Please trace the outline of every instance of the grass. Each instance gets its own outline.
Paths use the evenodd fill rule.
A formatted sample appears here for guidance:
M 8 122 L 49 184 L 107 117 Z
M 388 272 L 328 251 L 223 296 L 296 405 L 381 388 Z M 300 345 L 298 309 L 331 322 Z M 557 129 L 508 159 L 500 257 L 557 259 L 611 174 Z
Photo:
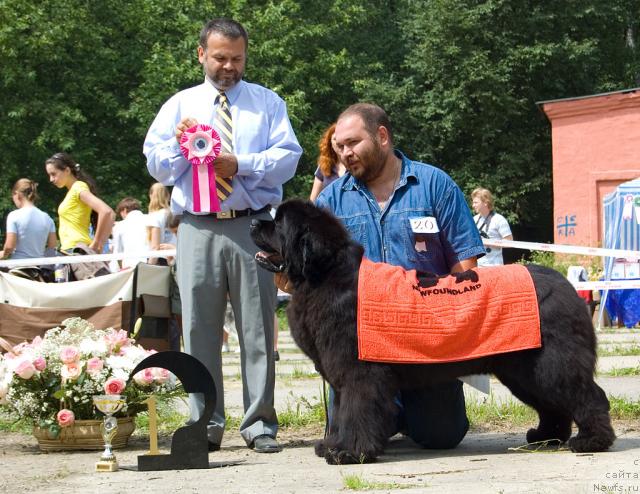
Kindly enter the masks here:
M 619 356 L 636 356 L 640 355 L 640 345 L 624 346 L 626 345 L 616 345 L 606 348 L 603 347 L 598 349 L 598 357 Z
M 27 434 L 32 434 L 32 426 L 25 421 L 12 414 L 7 410 L 0 407 L 0 432 L 13 432 Z
M 483 403 L 471 401 L 467 401 L 467 413 L 472 430 L 498 428 L 520 428 L 537 424 L 537 414 L 530 407 L 513 400 L 498 404 L 493 399 Z M 323 403 L 319 399 L 311 401 L 303 397 L 298 397 L 278 414 L 279 424 L 282 428 L 296 428 L 317 425 L 323 426 L 325 422 L 325 412 Z M 158 417 L 158 429 L 160 433 L 171 433 L 186 423 L 187 414 L 177 409 L 173 400 L 159 400 L 157 405 Z M 621 397 L 610 396 L 609 399 L 611 408 L 610 412 L 613 420 L 640 420 L 640 402 Z M 26 434 L 31 434 L 31 426 L 25 421 L 0 408 L 0 432 L 12 432 Z M 143 412 L 136 416 L 136 434 L 143 435 L 148 434 L 148 415 Z M 242 417 L 227 415 L 227 430 L 239 430 Z
M 484 402 L 468 401 L 466 405 L 467 414 L 470 424 L 470 429 L 482 429 L 489 428 L 493 426 L 508 427 L 520 427 L 537 423 L 537 414 L 533 409 L 517 401 L 513 400 L 502 402 L 496 402 L 492 397 Z
M 609 396 L 610 406 L 610 413 L 613 420 L 640 420 L 640 401 L 631 401 L 624 397 Z
M 638 376 L 640 375 L 640 366 L 636 366 L 638 367 L 633 367 L 613 368 L 605 372 L 599 372 L 598 375 L 603 376 L 619 377 Z
M 302 396 L 295 400 L 294 406 L 288 405 L 286 409 L 278 413 L 278 421 L 280 426 L 284 428 L 291 428 L 302 427 L 312 425 L 324 425 L 326 418 L 324 404 L 319 400 L 312 402 Z
M 351 474 L 349 475 L 343 475 L 342 480 L 345 489 L 358 491 L 371 490 L 392 490 L 405 489 L 419 487 L 424 487 L 423 483 L 420 486 L 416 485 L 401 484 L 393 482 L 393 483 L 376 482 L 367 480 L 360 476 L 355 474 Z
M 290 375 L 285 374 L 281 374 L 280 377 L 283 377 L 293 379 L 308 379 L 320 377 L 319 376 L 318 372 L 314 370 L 306 370 L 303 368 L 295 365 Z

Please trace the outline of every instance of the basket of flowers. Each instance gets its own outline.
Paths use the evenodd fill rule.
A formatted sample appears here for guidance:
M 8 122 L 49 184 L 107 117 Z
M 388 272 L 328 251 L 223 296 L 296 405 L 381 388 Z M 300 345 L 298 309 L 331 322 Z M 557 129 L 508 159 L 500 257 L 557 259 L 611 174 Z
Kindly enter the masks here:
M 146 409 L 144 402 L 149 396 L 176 392 L 176 378 L 164 368 L 150 368 L 139 372 L 129 381 L 130 373 L 138 363 L 154 352 L 137 345 L 124 330 L 98 329 L 85 320 L 76 317 L 64 320 L 62 326 L 48 330 L 45 335 L 12 347 L 4 341 L 0 342 L 6 353 L 0 355 L 0 405 L 6 407 L 18 417 L 29 422 L 42 450 L 81 449 L 102 449 L 104 445 L 100 431 L 103 416 L 94 407 L 93 396 L 107 394 L 122 395 L 127 403 L 116 416 L 119 422 L 118 435 L 113 441 L 113 448 L 124 447 L 135 427 L 133 419 L 137 413 Z

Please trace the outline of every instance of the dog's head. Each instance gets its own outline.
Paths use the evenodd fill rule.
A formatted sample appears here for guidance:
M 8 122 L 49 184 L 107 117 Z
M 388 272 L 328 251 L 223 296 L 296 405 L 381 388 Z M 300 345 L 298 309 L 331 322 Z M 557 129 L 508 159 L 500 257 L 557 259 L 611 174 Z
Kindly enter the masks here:
M 338 266 L 341 253 L 345 254 L 345 249 L 354 245 L 342 223 L 329 212 L 314 205 L 308 201 L 294 199 L 282 203 L 277 209 L 274 221 L 253 220 L 251 226 L 251 238 L 262 251 L 256 254 L 255 259 L 260 266 L 274 272 L 285 272 L 291 281 L 296 282 L 308 281 L 314 284 L 321 281 Z

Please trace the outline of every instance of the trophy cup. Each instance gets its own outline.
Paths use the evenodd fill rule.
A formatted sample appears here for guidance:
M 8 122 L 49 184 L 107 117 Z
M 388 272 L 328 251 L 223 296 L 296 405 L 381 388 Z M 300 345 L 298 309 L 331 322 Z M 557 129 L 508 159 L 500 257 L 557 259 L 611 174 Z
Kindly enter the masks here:
M 120 395 L 95 395 L 93 398 L 94 405 L 105 415 L 103 423 L 101 427 L 102 435 L 105 445 L 105 449 L 100 460 L 96 464 L 96 471 L 101 472 L 112 472 L 118 470 L 118 466 L 116 458 L 112 451 L 112 441 L 117 432 L 118 425 L 117 420 L 113 415 L 121 409 L 125 403 L 125 399 Z

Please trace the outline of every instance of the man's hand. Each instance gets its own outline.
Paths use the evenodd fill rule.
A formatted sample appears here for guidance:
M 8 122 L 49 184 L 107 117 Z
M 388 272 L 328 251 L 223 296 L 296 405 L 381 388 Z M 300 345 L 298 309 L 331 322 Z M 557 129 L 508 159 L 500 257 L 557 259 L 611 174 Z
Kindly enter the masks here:
M 180 141 L 180 139 L 183 133 L 190 128 L 198 124 L 197 120 L 191 117 L 186 117 L 179 122 L 176 127 L 176 133 L 175 133 L 178 144 Z
M 278 289 L 286 293 L 291 294 L 294 292 L 293 287 L 288 278 L 286 274 L 282 273 L 275 273 L 275 283 Z
M 214 162 L 214 167 L 216 175 L 223 178 L 227 178 L 231 177 L 237 173 L 238 169 L 238 164 L 237 159 L 234 154 L 226 153 L 220 153 Z

